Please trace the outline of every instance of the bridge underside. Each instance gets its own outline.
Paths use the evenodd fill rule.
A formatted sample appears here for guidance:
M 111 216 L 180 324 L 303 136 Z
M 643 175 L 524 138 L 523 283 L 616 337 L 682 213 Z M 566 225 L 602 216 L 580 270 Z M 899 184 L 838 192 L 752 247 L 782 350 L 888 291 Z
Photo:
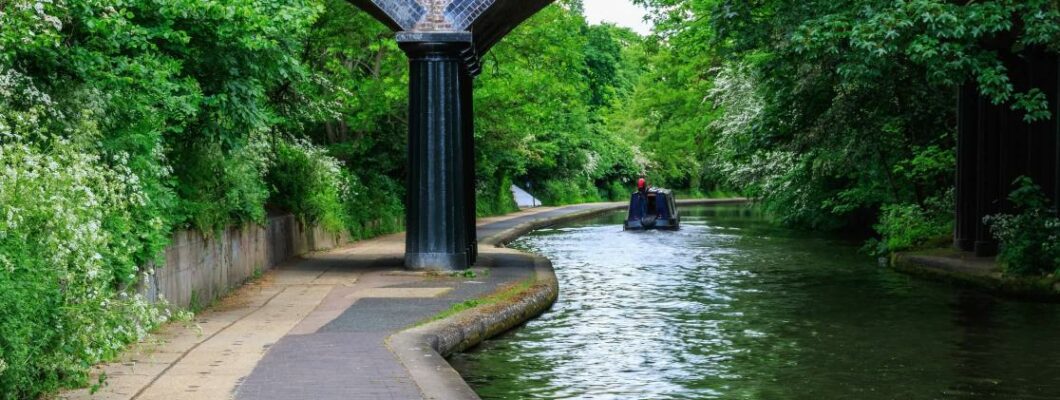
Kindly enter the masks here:
M 1023 92 L 1036 88 L 1045 92 L 1052 107 L 1052 119 L 1045 121 L 1026 123 L 1022 112 L 1012 110 L 1008 104 L 996 105 L 979 94 L 974 84 L 968 84 L 961 90 L 959 103 L 957 196 L 956 213 L 955 246 L 962 250 L 975 252 L 978 256 L 991 256 L 997 254 L 998 246 L 989 229 L 983 222 L 985 216 L 1017 210 L 1007 196 L 1015 189 L 1013 182 L 1021 176 L 1030 177 L 1051 199 L 1054 206 L 1060 198 L 1060 72 L 1060 58 L 1045 52 L 1028 51 L 1018 54 L 999 50 L 1017 90 Z
M 474 264 L 477 257 L 475 179 L 475 147 L 473 113 L 473 80 L 480 71 L 480 58 L 518 25 L 554 0 L 349 0 L 395 30 L 400 47 L 407 53 L 410 62 L 408 168 L 406 208 L 406 267 L 414 269 L 433 269 L 450 270 L 465 269 Z

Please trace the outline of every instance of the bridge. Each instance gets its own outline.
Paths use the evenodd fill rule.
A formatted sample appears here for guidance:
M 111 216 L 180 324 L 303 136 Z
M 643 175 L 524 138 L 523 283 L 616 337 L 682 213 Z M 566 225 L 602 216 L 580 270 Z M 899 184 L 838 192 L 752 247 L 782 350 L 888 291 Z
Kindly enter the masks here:
M 474 231 L 475 208 L 473 80 L 480 71 L 480 57 L 520 23 L 549 4 L 552 0 L 350 0 L 395 31 L 397 40 L 410 59 L 410 75 L 407 213 L 406 267 L 414 269 L 463 269 L 474 264 L 477 254 L 477 242 Z M 1055 202 L 1060 198 L 1060 105 L 1060 69 L 1056 56 L 1032 49 L 1016 54 L 1011 52 L 1012 44 L 1000 40 L 995 46 L 1013 77 L 1017 91 L 1043 87 L 1053 108 L 1051 120 L 1025 123 L 1021 113 L 982 97 L 971 82 L 960 91 L 957 187 L 955 246 L 983 257 L 997 254 L 997 243 L 982 218 L 1014 208 L 1007 198 L 1015 178 L 1026 175 L 1038 183 Z
M 406 208 L 407 212 L 406 267 L 414 269 L 465 269 L 476 262 L 478 246 L 475 230 L 475 150 L 473 104 L 473 79 L 480 73 L 480 59 L 500 40 L 522 22 L 553 1 L 551 0 L 350 0 L 394 30 L 401 49 L 406 52 L 410 61 L 408 167 Z

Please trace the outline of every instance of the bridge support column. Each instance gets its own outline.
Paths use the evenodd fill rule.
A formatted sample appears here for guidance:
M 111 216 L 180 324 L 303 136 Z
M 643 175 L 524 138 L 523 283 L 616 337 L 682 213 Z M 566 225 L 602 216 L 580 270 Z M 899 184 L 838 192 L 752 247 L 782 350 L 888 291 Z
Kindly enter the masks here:
M 978 88 L 971 84 L 966 84 L 961 90 L 958 102 L 958 125 L 956 190 L 955 247 L 965 251 L 974 251 L 977 233 L 983 223 L 979 217 L 978 211 L 977 182 L 978 130 L 979 124 L 978 115 L 979 103 Z
M 986 216 L 1017 211 L 1017 207 L 1009 199 L 1009 194 L 1016 188 L 1012 185 L 1019 176 L 1030 177 L 1055 203 L 1060 203 L 1060 57 L 1037 49 L 1028 49 L 1018 55 L 1005 50 L 1007 44 L 998 48 L 1001 58 L 1010 74 L 1016 92 L 1026 92 L 1032 89 L 1041 90 L 1058 111 L 1048 120 L 1027 123 L 1022 112 L 1013 110 L 1009 104 L 998 105 L 981 95 L 975 85 L 969 83 L 960 92 L 958 120 L 957 187 L 955 245 L 962 250 L 974 251 L 977 256 L 988 257 L 997 255 L 999 244 L 988 225 L 983 222 Z
M 973 249 L 977 256 L 984 257 L 996 255 L 997 251 L 997 243 L 992 234 L 989 227 L 982 222 L 983 217 L 996 214 L 1001 210 L 1001 204 L 1005 197 L 1001 188 L 1000 167 L 1000 135 L 1005 126 L 1006 110 L 980 99 L 978 111 L 979 125 L 977 131 L 976 144 L 977 148 L 976 161 L 976 192 L 977 206 L 976 210 L 977 226 Z
M 468 268 L 470 264 L 468 252 L 471 234 L 468 221 L 467 175 L 473 173 L 464 153 L 469 114 L 464 108 L 468 104 L 463 92 L 470 87 L 464 83 L 465 65 L 461 52 L 470 46 L 471 35 L 467 33 L 446 32 L 408 33 L 398 33 L 399 46 L 407 53 L 410 62 L 409 91 L 408 181 L 406 203 L 406 267 L 412 269 L 460 270 Z
M 476 156 L 474 130 L 473 92 L 473 80 L 476 73 L 469 67 L 468 59 L 477 61 L 477 56 L 465 54 L 465 66 L 460 76 L 462 120 L 464 124 L 462 132 L 463 138 L 464 165 L 465 173 L 464 183 L 465 197 L 465 217 L 468 236 L 467 251 L 469 264 L 473 265 L 477 262 L 478 252 L 477 222 L 476 165 Z

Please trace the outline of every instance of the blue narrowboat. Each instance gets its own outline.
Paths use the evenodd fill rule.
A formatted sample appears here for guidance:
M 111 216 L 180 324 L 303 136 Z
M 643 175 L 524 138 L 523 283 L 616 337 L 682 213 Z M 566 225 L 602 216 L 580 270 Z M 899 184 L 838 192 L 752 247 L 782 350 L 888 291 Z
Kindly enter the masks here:
M 628 216 L 624 224 L 624 230 L 648 230 L 652 229 L 665 230 L 678 230 L 680 223 L 680 217 L 672 191 L 659 188 L 651 188 L 644 190 L 639 190 L 632 195 L 628 211 Z

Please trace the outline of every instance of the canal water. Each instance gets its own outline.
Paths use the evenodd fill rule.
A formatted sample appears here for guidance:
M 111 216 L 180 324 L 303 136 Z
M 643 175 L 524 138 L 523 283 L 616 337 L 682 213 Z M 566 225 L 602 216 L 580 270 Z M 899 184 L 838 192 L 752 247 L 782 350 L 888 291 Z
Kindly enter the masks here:
M 770 224 L 742 205 L 683 209 L 683 228 L 677 232 L 622 232 L 620 213 L 567 226 L 541 230 L 518 241 L 514 246 L 552 259 L 562 288 L 558 302 L 550 312 L 520 328 L 450 361 L 484 399 L 1060 399 L 1060 306 L 998 299 L 972 290 L 913 278 L 880 267 L 875 261 L 858 252 L 859 242 L 783 229 Z

